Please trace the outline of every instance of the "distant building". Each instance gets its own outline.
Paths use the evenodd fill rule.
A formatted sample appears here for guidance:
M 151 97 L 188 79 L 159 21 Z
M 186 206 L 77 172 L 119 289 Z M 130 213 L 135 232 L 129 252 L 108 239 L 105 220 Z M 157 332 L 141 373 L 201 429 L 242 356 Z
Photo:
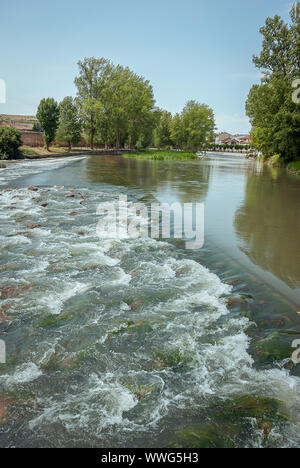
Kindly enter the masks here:
M 244 134 L 238 134 L 232 135 L 226 132 L 220 132 L 222 133 L 218 134 L 215 140 L 215 144 L 219 144 L 236 145 L 249 145 L 250 143 L 250 135 Z
M 34 147 L 39 147 L 44 146 L 44 141 L 42 133 L 33 131 L 34 124 L 37 123 L 37 117 L 33 116 L 14 115 L 0 114 L 0 127 L 9 127 L 14 128 L 20 131 L 23 145 Z
M 215 140 L 215 144 L 225 144 L 224 141 L 228 139 L 234 137 L 230 134 L 225 132 L 222 132 L 218 135 L 217 136 Z
M 233 137 L 229 137 L 231 138 L 228 138 L 224 140 L 223 140 L 222 144 L 229 145 L 236 145 L 240 144 L 238 140 Z
M 243 145 L 249 145 L 250 143 L 250 135 L 246 135 L 240 138 L 240 144 Z
M 0 126 L 12 127 L 17 129 L 21 131 L 32 131 L 35 122 L 36 123 L 38 119 L 34 116 L 11 115 L 4 114 L 0 114 Z

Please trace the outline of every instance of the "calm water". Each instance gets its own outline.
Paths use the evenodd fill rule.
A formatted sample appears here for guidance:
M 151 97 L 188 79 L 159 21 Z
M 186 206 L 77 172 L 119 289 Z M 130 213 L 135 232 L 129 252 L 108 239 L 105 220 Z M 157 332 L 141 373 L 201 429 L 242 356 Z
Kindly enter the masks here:
M 300 403 L 300 371 L 291 361 L 292 341 L 300 337 L 300 256 L 298 245 L 300 229 L 300 178 L 288 174 L 283 170 L 271 169 L 239 157 L 212 156 L 209 160 L 192 162 L 150 162 L 111 156 L 20 163 L 0 172 L 1 257 L 0 288 L 16 288 L 2 291 L 1 305 L 7 319 L 0 318 L 0 336 L 7 344 L 7 365 L 0 365 L 0 411 L 7 413 L 0 423 L 0 446 L 96 446 L 100 447 L 149 446 L 195 447 L 204 445 L 250 447 L 299 445 Z M 149 239 L 125 240 L 98 240 L 95 229 L 97 221 L 96 208 L 100 202 L 117 200 L 120 193 L 127 194 L 131 202 L 203 202 L 205 206 L 205 246 L 199 251 L 187 251 L 179 241 L 166 242 Z M 264 407 L 263 417 L 248 402 L 254 395 Z M 241 411 L 241 399 L 246 398 L 247 412 Z M 27 191 L 29 185 L 40 186 L 37 192 Z M 274 399 L 279 400 L 281 407 L 279 413 L 274 406 Z M 32 224 L 39 225 L 34 229 L 27 229 Z

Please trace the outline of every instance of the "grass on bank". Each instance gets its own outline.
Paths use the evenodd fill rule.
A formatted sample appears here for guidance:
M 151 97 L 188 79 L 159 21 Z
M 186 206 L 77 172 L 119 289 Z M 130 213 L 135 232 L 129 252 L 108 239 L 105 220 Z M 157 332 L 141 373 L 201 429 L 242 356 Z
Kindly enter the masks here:
M 294 162 L 290 162 L 287 166 L 287 168 L 289 171 L 294 173 L 300 175 L 300 161 L 292 161 Z
M 46 156 L 51 156 L 51 154 L 56 155 L 54 154 L 59 154 L 70 153 L 68 149 L 69 148 L 55 147 L 51 147 L 49 152 L 47 149 L 43 147 L 39 147 L 31 148 L 33 147 L 22 146 L 20 149 L 22 156 L 26 157 L 30 157 L 37 156 L 35 157 Z M 81 150 L 73 149 L 72 148 L 71 153 L 80 153 L 84 152 L 84 150 Z
M 186 152 L 167 150 L 143 150 L 138 152 L 125 154 L 122 156 L 129 158 L 134 158 L 148 160 L 194 160 L 199 158 L 195 153 L 190 152 Z

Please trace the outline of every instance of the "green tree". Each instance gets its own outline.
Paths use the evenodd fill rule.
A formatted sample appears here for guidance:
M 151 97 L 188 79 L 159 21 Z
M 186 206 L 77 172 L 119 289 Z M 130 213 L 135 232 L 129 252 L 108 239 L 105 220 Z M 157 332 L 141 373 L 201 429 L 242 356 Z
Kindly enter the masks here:
M 77 102 L 83 127 L 88 137 L 92 150 L 94 147 L 94 143 L 95 137 L 99 123 L 99 116 L 103 111 L 103 101 L 104 93 L 109 75 L 111 70 L 111 64 L 109 60 L 102 58 L 98 59 L 91 57 L 78 62 L 79 72 L 79 76 L 75 78 L 75 84 L 77 88 Z
M 153 89 L 149 82 L 142 77 L 136 75 L 132 73 L 129 79 L 129 90 L 127 106 L 128 118 L 128 143 L 131 148 L 139 141 L 143 145 L 151 140 L 151 134 L 155 124 L 153 112 L 154 102 Z
M 44 138 L 47 150 L 49 151 L 50 144 L 51 144 L 55 137 L 56 131 L 58 126 L 59 118 L 59 108 L 57 102 L 52 98 L 42 99 L 38 108 L 37 114 L 37 118 L 39 122 L 44 135 Z
M 213 141 L 215 127 L 214 112 L 207 105 L 198 103 L 198 102 L 191 100 L 185 106 L 182 112 L 182 125 L 183 145 L 184 149 L 188 149 L 194 151 L 204 150 Z
M 35 132 L 37 132 L 42 133 L 42 129 L 39 123 L 40 122 L 35 122 L 33 125 L 33 129 L 31 129 Z
M 78 114 L 77 108 L 74 101 L 72 97 L 67 97 L 60 103 L 59 110 L 59 125 L 57 131 L 57 138 L 62 141 L 67 143 L 70 151 L 73 144 L 75 145 L 80 141 L 81 137 L 81 124 L 79 119 Z
M 17 129 L 6 127 L 0 127 L 0 160 L 12 159 L 16 159 L 20 155 L 19 148 L 22 145 L 21 134 Z
M 142 77 L 137 75 L 128 68 L 120 65 L 114 65 L 107 59 L 86 58 L 78 63 L 80 72 L 79 77 L 74 80 L 77 87 L 77 101 L 80 111 L 80 116 L 88 139 L 93 147 L 95 142 L 104 144 L 105 146 L 114 145 L 118 148 L 127 143 L 132 147 L 139 141 L 149 141 L 149 135 L 152 131 L 153 125 L 153 118 L 152 114 L 154 105 L 153 90 L 149 82 Z
M 169 112 L 165 110 L 160 110 L 160 116 L 158 122 L 158 124 L 155 130 L 155 146 L 160 147 L 171 146 L 172 144 L 171 134 L 172 114 Z
M 257 68 L 265 70 L 270 73 L 279 73 L 287 76 L 294 69 L 293 52 L 293 35 L 291 30 L 287 24 L 277 15 L 273 18 L 267 18 L 265 25 L 260 30 L 260 32 L 263 36 L 262 50 L 259 56 L 253 55 L 253 62 Z
M 255 65 L 264 70 L 264 77 L 260 85 L 254 85 L 250 91 L 246 104 L 246 111 L 252 125 L 252 144 L 267 158 L 276 154 L 286 161 L 297 159 L 300 155 L 300 121 L 299 104 L 292 101 L 293 87 L 293 81 L 299 74 L 299 2 L 296 3 L 291 12 L 291 24 L 287 25 L 276 15 L 274 19 L 268 18 L 265 26 L 260 30 L 264 37 L 262 51 L 259 57 L 254 56 L 253 60 Z
M 173 118 L 172 120 L 171 127 L 171 132 L 170 136 L 174 146 L 180 150 L 183 146 L 183 124 L 181 115 L 177 113 Z
M 293 44 L 293 60 L 296 65 L 296 72 L 299 73 L 300 69 L 300 2 L 296 2 L 292 8 L 291 13 L 291 17 L 292 23 L 291 27 Z M 300 76 L 295 76 L 296 78 Z

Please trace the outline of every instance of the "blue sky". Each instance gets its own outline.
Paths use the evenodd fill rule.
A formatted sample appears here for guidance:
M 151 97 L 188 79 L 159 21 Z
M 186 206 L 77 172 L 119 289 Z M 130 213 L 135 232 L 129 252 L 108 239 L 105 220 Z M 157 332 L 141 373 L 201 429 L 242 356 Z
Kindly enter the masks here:
M 209 104 L 214 110 L 218 129 L 234 133 L 247 132 L 250 127 L 244 110 L 246 97 L 252 84 L 259 82 L 259 72 L 252 64 L 252 54 L 259 52 L 261 45 L 260 27 L 264 24 L 266 17 L 278 14 L 287 20 L 292 1 L 285 0 L 79 0 L 18 0 L 14 1 L 0 0 L 0 79 L 5 79 L 7 90 L 7 103 L 0 105 L 0 113 L 35 114 L 40 100 L 49 96 L 59 100 L 68 95 L 75 95 L 74 77 L 77 73 L 77 61 L 85 56 L 106 57 L 117 63 L 126 65 L 149 80 L 153 86 L 157 105 L 174 113 L 180 111 L 187 100 L 192 99 Z

